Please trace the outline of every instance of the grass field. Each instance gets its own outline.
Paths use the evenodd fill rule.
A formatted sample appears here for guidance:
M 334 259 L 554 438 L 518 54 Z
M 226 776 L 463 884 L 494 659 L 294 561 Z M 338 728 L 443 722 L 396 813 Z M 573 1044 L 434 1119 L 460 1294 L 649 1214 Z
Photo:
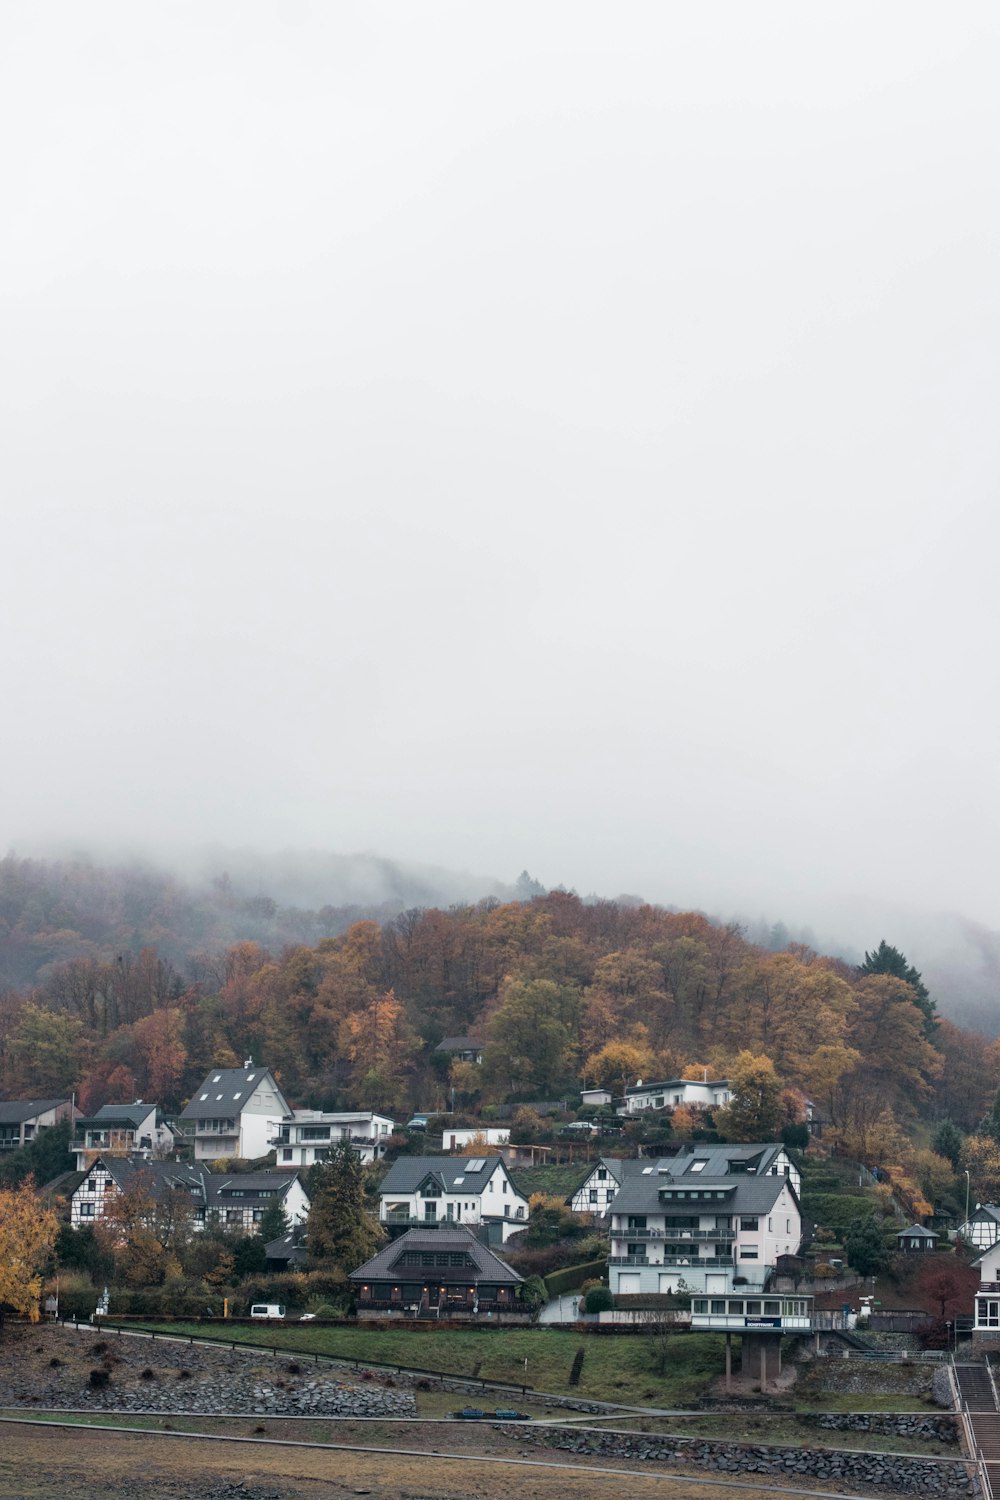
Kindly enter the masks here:
M 653 1374 L 651 1350 L 640 1335 L 587 1337 L 559 1329 L 439 1330 L 424 1332 L 356 1327 L 310 1328 L 295 1326 L 226 1329 L 225 1341 L 268 1346 L 359 1362 L 371 1361 L 445 1374 L 505 1381 L 554 1394 L 577 1394 L 586 1399 L 641 1405 L 684 1406 L 697 1399 L 724 1367 L 724 1345 L 722 1336 L 694 1334 L 676 1338 L 670 1345 L 670 1361 L 665 1375 Z M 199 1324 L 156 1324 L 156 1332 L 206 1337 L 206 1329 Z M 585 1351 L 578 1387 L 571 1387 L 568 1380 L 578 1349 Z

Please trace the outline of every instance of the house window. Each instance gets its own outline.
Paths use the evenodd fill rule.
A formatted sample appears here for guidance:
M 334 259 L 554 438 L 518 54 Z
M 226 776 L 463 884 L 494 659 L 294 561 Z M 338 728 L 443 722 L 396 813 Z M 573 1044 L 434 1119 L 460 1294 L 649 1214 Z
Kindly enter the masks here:
M 740 1260 L 756 1260 L 760 1257 L 757 1247 L 745 1246 L 740 1247 Z
M 726 1310 L 726 1303 L 725 1299 L 712 1299 L 710 1311 L 713 1315 L 720 1314 L 725 1314 Z
M 236 1209 L 231 1209 L 226 1211 L 225 1218 L 226 1225 L 241 1224 L 243 1220 L 242 1210 Z
M 773 1217 L 768 1217 L 768 1232 L 771 1233 L 773 1232 Z
M 597 1189 L 590 1189 L 588 1195 L 588 1202 L 595 1204 L 598 1202 L 599 1195 Z
M 596 1173 L 598 1181 L 605 1181 L 608 1175 L 607 1170 L 603 1168 L 599 1168 Z
M 522 1206 L 518 1206 L 516 1210 L 516 1216 L 519 1220 L 524 1218 L 524 1210 Z
M 740 1229 L 744 1231 L 757 1231 L 759 1227 L 758 1217 L 754 1216 L 743 1216 L 740 1220 Z
M 96 1205 L 92 1202 L 84 1202 L 80 1204 L 79 1213 L 81 1218 L 88 1217 L 94 1217 L 96 1212 Z
M 282 1156 L 284 1161 L 293 1161 L 293 1149 L 287 1148 L 283 1149 Z

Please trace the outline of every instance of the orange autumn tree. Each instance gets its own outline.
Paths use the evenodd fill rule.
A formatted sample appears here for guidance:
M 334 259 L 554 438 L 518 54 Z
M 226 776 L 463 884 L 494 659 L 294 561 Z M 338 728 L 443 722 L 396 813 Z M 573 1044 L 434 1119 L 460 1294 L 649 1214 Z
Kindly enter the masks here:
M 350 1088 L 353 1101 L 377 1108 L 388 1104 L 398 1097 L 403 1074 L 412 1063 L 416 1042 L 406 1022 L 403 1006 L 390 990 L 373 999 L 361 1009 L 346 1016 L 340 1027 L 340 1046 L 350 1065 Z
M 0 1189 L 0 1305 L 28 1317 L 31 1322 L 38 1322 L 43 1266 L 52 1250 L 59 1228 L 55 1213 L 42 1207 L 35 1194 L 33 1178 L 29 1177 L 15 1189 Z

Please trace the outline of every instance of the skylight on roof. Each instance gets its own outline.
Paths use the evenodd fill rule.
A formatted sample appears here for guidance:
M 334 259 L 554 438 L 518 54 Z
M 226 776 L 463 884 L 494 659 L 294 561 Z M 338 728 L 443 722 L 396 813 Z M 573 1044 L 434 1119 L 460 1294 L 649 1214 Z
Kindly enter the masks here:
M 217 1101 L 221 1101 L 224 1097 L 225 1096 L 221 1093 L 220 1093 L 216 1095 Z
M 256 1075 L 252 1073 L 248 1075 L 247 1080 L 248 1083 L 253 1081 Z
M 234 1095 L 234 1099 L 238 1099 L 241 1095 L 241 1091 L 235 1091 Z
M 642 1169 L 642 1175 L 652 1175 L 655 1169 L 652 1167 L 646 1167 Z
M 695 1159 L 691 1164 L 688 1170 L 692 1173 L 695 1173 L 703 1171 L 707 1163 L 706 1159 Z
M 467 1173 L 474 1173 L 482 1170 L 485 1165 L 485 1158 L 475 1158 L 468 1161 L 465 1169 Z
M 460 1176 L 454 1179 L 454 1186 L 459 1186 L 463 1185 L 465 1178 Z
M 215 1075 L 212 1080 L 213 1083 L 217 1083 L 221 1081 L 221 1075 Z

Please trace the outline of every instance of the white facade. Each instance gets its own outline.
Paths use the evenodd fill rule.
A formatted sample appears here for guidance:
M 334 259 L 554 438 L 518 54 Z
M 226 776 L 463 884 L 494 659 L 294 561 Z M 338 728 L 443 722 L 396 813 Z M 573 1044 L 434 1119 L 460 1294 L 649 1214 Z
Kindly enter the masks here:
M 380 1222 L 388 1228 L 459 1223 L 466 1225 L 489 1224 L 500 1227 L 501 1243 L 527 1226 L 529 1207 L 527 1199 L 517 1191 L 501 1158 L 400 1158 L 394 1164 L 380 1191 Z
M 619 1295 L 673 1292 L 682 1281 L 687 1288 L 717 1294 L 732 1289 L 736 1277 L 750 1287 L 761 1287 L 780 1256 L 797 1254 L 803 1231 L 797 1193 L 799 1174 L 780 1143 L 743 1146 L 692 1146 L 681 1155 L 642 1167 L 637 1175 L 627 1175 L 611 1205 L 610 1289 Z
M 979 1204 L 966 1221 L 958 1227 L 956 1232 L 965 1242 L 974 1246 L 981 1251 L 989 1248 L 1000 1239 L 1000 1208 L 991 1204 Z
M 175 1131 L 160 1117 L 159 1107 L 138 1101 L 133 1105 L 105 1106 L 92 1118 L 79 1118 L 76 1123 L 77 1134 L 73 1144 L 77 1171 L 85 1171 L 99 1153 L 125 1156 L 140 1150 L 156 1156 L 162 1156 L 172 1152 L 176 1143 Z
M 296 1110 L 280 1122 L 269 1144 L 275 1149 L 277 1166 L 284 1168 L 306 1168 L 327 1158 L 332 1147 L 345 1140 L 349 1141 L 355 1153 L 366 1165 L 384 1156 L 388 1139 L 396 1128 L 392 1118 L 369 1111 L 347 1112 L 328 1112 Z
M 626 1091 L 624 1102 L 616 1111 L 619 1115 L 629 1115 L 651 1110 L 673 1109 L 681 1105 L 708 1109 L 729 1103 L 731 1096 L 728 1080 L 698 1081 L 676 1079 L 658 1083 L 647 1084 L 639 1083 Z
M 974 1341 L 1000 1345 L 1000 1241 L 985 1251 L 974 1264 L 980 1272 L 980 1285 L 976 1294 L 973 1333 Z
M 489 1145 L 506 1145 L 510 1138 L 510 1129 L 495 1127 L 448 1128 L 443 1134 L 442 1143 L 442 1150 L 464 1152 L 477 1141 L 484 1141 Z
M 148 1190 L 158 1199 L 177 1191 L 191 1195 L 191 1229 L 200 1230 L 212 1223 L 233 1234 L 254 1234 L 268 1208 L 279 1202 L 292 1226 L 304 1222 L 308 1214 L 310 1202 L 298 1177 L 275 1172 L 244 1174 L 210 1174 L 202 1164 L 170 1164 L 98 1157 L 70 1198 L 70 1223 L 73 1228 L 96 1224 L 106 1217 L 109 1204 L 135 1182 L 143 1183 L 143 1174 L 148 1171 Z
M 291 1114 L 289 1105 L 269 1070 L 247 1061 L 243 1069 L 216 1069 L 209 1074 L 179 1117 L 178 1123 L 184 1135 L 193 1140 L 195 1161 L 208 1161 L 224 1158 L 256 1159 L 265 1156 L 271 1148 L 270 1142 L 282 1120 Z
M 603 1158 L 591 1171 L 585 1180 L 571 1197 L 570 1206 L 574 1212 L 599 1216 L 605 1216 L 619 1188 L 619 1177 L 615 1175 L 615 1169 Z M 616 1169 L 621 1172 L 621 1164 Z

